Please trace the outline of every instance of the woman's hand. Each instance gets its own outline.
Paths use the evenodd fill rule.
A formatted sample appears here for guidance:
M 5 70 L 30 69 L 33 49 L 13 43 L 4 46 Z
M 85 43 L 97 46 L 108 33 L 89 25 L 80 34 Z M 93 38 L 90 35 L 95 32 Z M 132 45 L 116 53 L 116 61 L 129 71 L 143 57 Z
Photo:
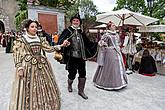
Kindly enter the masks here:
M 106 47 L 108 47 L 108 44 L 105 42 L 103 42 L 103 46 Z
M 20 78 L 23 78 L 24 76 L 24 69 L 19 69 L 17 73 Z
M 98 44 L 98 45 L 102 47 L 103 45 L 103 47 L 107 47 L 109 45 L 107 43 L 103 41 L 99 41 Z

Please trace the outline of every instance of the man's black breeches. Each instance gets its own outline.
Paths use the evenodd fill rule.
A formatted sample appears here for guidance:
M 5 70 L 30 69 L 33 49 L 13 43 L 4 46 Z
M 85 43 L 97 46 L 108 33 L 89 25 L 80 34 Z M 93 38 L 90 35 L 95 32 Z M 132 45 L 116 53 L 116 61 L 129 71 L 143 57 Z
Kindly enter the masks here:
M 78 71 L 79 74 L 79 78 L 85 78 L 86 76 L 86 63 L 84 59 L 80 58 L 78 58 L 70 57 L 69 61 L 68 64 L 69 62 L 68 67 L 68 71 L 69 73 L 68 78 L 72 80 L 74 80 Z

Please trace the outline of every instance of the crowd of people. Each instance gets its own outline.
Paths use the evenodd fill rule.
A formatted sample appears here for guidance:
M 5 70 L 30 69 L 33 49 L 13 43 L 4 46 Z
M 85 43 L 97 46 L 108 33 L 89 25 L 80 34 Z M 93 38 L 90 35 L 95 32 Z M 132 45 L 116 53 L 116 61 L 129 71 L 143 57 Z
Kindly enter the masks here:
M 13 31 L 1 32 L 0 30 L 0 47 L 2 47 L 6 49 L 6 53 L 11 53 L 14 51 L 12 50 L 13 46 L 14 40 L 20 37 L 24 34 L 25 29 L 21 30 L 23 31 Z M 53 46 L 56 45 L 58 40 L 59 34 L 56 32 L 50 34 L 46 32 L 42 29 L 42 25 L 39 23 L 38 27 L 37 34 L 39 37 L 45 37 L 46 39 L 49 43 L 49 44 Z
M 4 48 L 6 48 L 6 53 L 12 53 L 12 51 L 13 43 L 15 39 L 18 35 L 18 33 L 12 32 L 4 32 L 6 33 L 0 32 L 0 46 Z
M 67 88 L 70 93 L 73 91 L 72 87 L 78 73 L 78 95 L 87 101 L 88 97 L 85 93 L 86 75 L 86 61 L 90 58 L 97 56 L 96 61 L 98 64 L 97 70 L 95 72 L 93 79 L 94 86 L 100 89 L 109 90 L 119 90 L 127 87 L 128 83 L 127 75 L 126 73 L 127 69 L 133 70 L 132 62 L 137 51 L 134 44 L 132 30 L 127 33 L 127 36 L 121 44 L 120 37 L 116 30 L 117 30 L 117 26 L 113 22 L 109 21 L 107 24 L 106 30 L 103 34 L 98 42 L 93 42 L 88 39 L 87 34 L 82 31 L 81 27 L 82 21 L 78 13 L 70 19 L 71 25 L 65 29 L 63 31 L 59 36 L 57 32 L 53 34 L 51 38 L 49 36 L 42 28 L 41 24 L 36 21 L 31 20 L 27 20 L 24 25 L 24 32 L 21 32 L 5 34 L 0 33 L 0 38 L 2 46 L 6 48 L 6 53 L 11 52 L 13 53 L 15 66 L 16 70 L 15 79 L 13 83 L 13 86 L 11 98 L 9 106 L 9 110 L 20 110 L 24 109 L 29 110 L 36 110 L 40 109 L 51 110 L 60 110 L 61 104 L 60 93 L 60 89 L 56 81 L 55 75 L 50 64 L 48 60 L 45 52 L 62 52 L 62 58 L 60 63 L 65 64 L 65 68 L 68 72 L 67 81 Z M 157 70 L 154 59 L 146 48 L 143 53 L 139 67 L 139 74 L 154 74 Z

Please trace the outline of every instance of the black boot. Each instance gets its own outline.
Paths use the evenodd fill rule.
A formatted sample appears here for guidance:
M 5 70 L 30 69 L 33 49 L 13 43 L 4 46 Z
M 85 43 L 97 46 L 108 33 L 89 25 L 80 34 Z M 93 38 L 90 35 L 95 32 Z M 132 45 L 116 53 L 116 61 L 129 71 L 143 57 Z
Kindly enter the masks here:
M 87 78 L 78 78 L 78 93 L 82 98 L 87 99 L 89 98 L 85 95 L 84 90 L 86 79 Z
M 73 80 L 70 80 L 68 77 L 68 91 L 71 92 L 72 92 L 72 86 Z

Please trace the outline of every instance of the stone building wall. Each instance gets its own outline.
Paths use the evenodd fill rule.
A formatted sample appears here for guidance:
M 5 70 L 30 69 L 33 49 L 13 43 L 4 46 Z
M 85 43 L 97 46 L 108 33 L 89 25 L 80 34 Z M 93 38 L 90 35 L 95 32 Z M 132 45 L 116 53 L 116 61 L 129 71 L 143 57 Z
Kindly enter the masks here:
M 16 0 L 0 0 L 0 9 L 2 13 L 2 15 L 0 17 L 0 21 L 4 23 L 5 31 L 9 31 L 13 29 L 15 29 L 14 20 L 14 18 L 18 9 L 18 6 Z
M 55 32 L 61 32 L 65 27 L 65 20 L 64 15 L 65 17 L 64 11 L 62 10 L 51 8 L 36 6 L 29 6 L 28 9 L 28 18 L 35 20 L 37 20 L 42 23 L 43 23 L 43 27 L 50 33 Z M 3 31 L 1 30 L 4 26 L 5 33 L 7 31 L 15 30 L 16 28 L 14 23 L 14 19 L 16 14 L 18 10 L 19 9 L 18 4 L 16 0 L 0 0 L 0 31 Z M 43 17 L 43 16 L 47 16 L 48 17 Z
M 50 34 L 54 33 L 55 32 L 61 33 L 65 27 L 65 14 L 63 10 L 56 9 L 54 8 L 50 8 L 42 6 L 33 6 L 29 5 L 28 8 L 28 18 L 34 20 L 36 20 L 40 22 L 44 30 Z

